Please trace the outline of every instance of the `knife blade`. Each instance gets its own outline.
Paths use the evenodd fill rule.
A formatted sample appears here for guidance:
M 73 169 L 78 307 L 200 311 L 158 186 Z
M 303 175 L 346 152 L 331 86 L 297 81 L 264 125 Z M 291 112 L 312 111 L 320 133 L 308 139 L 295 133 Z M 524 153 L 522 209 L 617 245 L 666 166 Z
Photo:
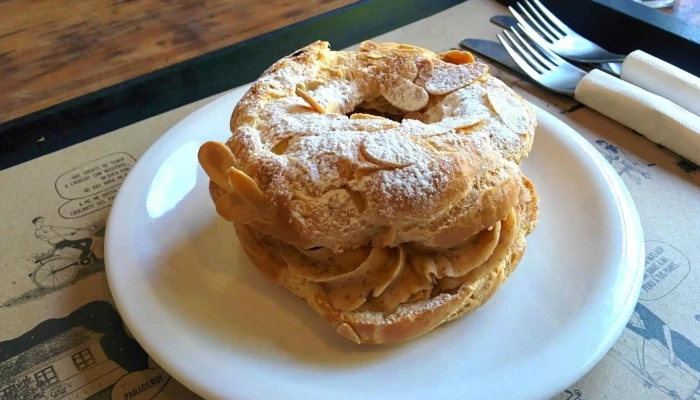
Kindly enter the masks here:
M 505 29 L 509 29 L 513 26 L 518 26 L 518 21 L 513 16 L 507 15 L 496 15 L 490 18 L 490 22 Z M 589 64 L 594 67 L 598 68 L 617 77 L 620 77 L 622 63 L 612 62 L 611 63 Z
M 518 22 L 513 16 L 507 15 L 494 15 L 494 16 L 490 18 L 490 22 L 494 24 L 503 28 L 507 29 L 513 26 L 517 26 Z
M 461 41 L 460 45 L 465 48 L 479 54 L 496 62 L 525 77 L 528 77 L 522 69 L 515 63 L 501 43 L 487 40 L 467 38 Z

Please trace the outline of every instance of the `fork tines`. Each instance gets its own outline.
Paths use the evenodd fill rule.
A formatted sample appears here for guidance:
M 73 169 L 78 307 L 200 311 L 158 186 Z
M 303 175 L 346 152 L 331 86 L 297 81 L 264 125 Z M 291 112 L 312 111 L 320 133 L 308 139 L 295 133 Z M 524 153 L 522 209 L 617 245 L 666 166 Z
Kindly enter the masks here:
M 535 26 L 540 34 L 552 42 L 562 39 L 565 36 L 573 32 L 561 21 L 553 14 L 538 0 L 525 0 L 522 2 L 518 2 L 517 5 L 521 11 Z
M 502 35 L 498 35 L 499 40 L 513 59 L 529 77 L 539 84 L 555 92 L 573 95 L 579 81 L 585 76 L 585 72 L 566 61 L 547 48 L 534 44 L 525 39 L 521 33 L 521 25 L 511 27 L 511 31 L 505 30 Z
M 523 28 L 519 25 L 518 27 L 512 27 L 509 33 L 506 29 L 503 33 L 507 40 L 499 33 L 498 38 L 509 53 L 519 65 L 528 75 L 545 73 L 553 70 L 564 61 L 563 59 L 544 47 L 537 46 L 533 47 L 518 31 Z
M 621 62 L 626 56 L 609 52 L 572 30 L 561 21 L 538 0 L 522 0 L 517 3 L 515 7 L 508 7 L 526 36 L 540 47 L 549 49 L 561 56 L 574 61 L 595 63 L 608 62 Z

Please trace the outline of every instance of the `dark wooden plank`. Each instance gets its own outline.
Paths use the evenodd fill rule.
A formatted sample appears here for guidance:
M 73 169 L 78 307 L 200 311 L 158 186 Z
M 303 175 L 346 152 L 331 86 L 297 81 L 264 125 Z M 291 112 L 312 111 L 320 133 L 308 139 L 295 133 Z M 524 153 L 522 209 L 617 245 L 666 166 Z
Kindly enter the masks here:
M 356 0 L 81 0 L 0 0 L 0 104 L 0 124 L 31 113 L 225 47 L 356 2 Z

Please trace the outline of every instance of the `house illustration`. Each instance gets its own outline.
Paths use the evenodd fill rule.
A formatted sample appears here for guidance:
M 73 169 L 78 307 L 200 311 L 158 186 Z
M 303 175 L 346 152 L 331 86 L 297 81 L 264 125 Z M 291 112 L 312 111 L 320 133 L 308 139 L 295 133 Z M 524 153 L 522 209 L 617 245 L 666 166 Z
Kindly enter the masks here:
M 99 392 L 106 391 L 118 380 L 128 372 L 113 361 L 109 359 L 99 341 L 104 334 L 92 331 L 83 327 L 74 327 L 0 364 L 0 400 L 66 399 L 75 400 L 88 399 Z
M 0 342 L 0 400 L 82 400 L 112 400 L 111 392 L 117 382 L 127 374 L 148 369 L 148 356 L 133 338 L 128 336 L 120 316 L 108 301 L 94 301 L 81 306 L 66 317 L 48 319 L 16 338 Z M 132 389 L 123 385 L 127 391 Z M 143 383 L 137 380 L 133 384 Z

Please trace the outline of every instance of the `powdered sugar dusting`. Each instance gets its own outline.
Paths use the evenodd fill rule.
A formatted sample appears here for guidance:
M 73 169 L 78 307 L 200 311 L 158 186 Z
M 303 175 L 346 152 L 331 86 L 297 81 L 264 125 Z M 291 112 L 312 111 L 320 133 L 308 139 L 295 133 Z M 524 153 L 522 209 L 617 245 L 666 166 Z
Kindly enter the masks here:
M 437 95 L 442 95 L 447 94 L 470 84 L 486 74 L 488 68 L 485 64 L 479 63 L 475 63 L 459 65 L 453 65 L 442 62 L 435 65 L 434 69 L 430 77 L 425 80 L 425 88 L 430 94 Z
M 428 93 L 421 87 L 407 79 L 402 77 L 398 77 L 389 84 L 383 85 L 381 93 L 389 103 L 402 110 L 407 111 L 415 111 L 419 110 L 427 105 L 429 98 Z
M 506 126 L 515 133 L 524 134 L 530 130 L 531 126 L 531 118 L 521 104 L 517 101 L 515 97 L 500 90 L 488 92 L 486 95 L 491 105 Z
M 408 135 L 395 130 L 388 132 L 369 136 L 363 140 L 361 149 L 362 153 L 367 160 L 378 165 L 385 167 L 405 167 L 419 162 L 421 158 L 426 157 L 426 149 L 422 148 Z
M 344 114 L 350 112 L 358 104 L 362 101 L 361 93 L 356 84 L 343 79 L 339 79 L 328 82 L 309 92 L 314 98 L 318 102 L 327 109 L 331 108 L 335 103 L 338 113 Z
M 451 128 L 437 123 L 430 124 L 426 124 L 418 120 L 404 119 L 401 124 L 401 126 L 396 130 L 399 130 L 405 134 L 417 137 L 428 137 L 442 135 L 455 131 Z
M 472 125 L 491 118 L 492 110 L 486 105 L 485 90 L 481 83 L 473 82 L 487 72 L 484 64 L 451 65 L 424 53 L 406 53 L 399 56 L 366 57 L 360 53 L 332 53 L 318 46 L 297 57 L 286 58 L 275 64 L 256 82 L 237 107 L 232 122 L 235 131 L 245 127 L 246 137 L 240 135 L 231 146 L 243 148 L 234 152 L 239 161 L 254 166 L 249 169 L 265 193 L 292 203 L 291 215 L 310 234 L 321 236 L 330 229 L 329 223 L 342 208 L 347 215 L 342 231 L 352 235 L 350 226 L 362 227 L 368 214 L 377 212 L 389 217 L 430 218 L 426 211 L 441 198 L 442 193 L 459 171 L 460 152 L 473 147 L 456 128 Z M 376 103 L 390 104 L 406 111 L 420 109 L 425 121 L 405 119 L 400 123 L 384 118 L 350 118 L 346 115 L 359 105 Z M 318 113 L 296 93 L 299 88 L 321 105 L 325 113 Z M 446 95 L 442 101 L 429 102 L 428 93 Z M 410 81 L 426 78 L 424 89 Z M 340 191 L 329 197 L 330 191 Z

